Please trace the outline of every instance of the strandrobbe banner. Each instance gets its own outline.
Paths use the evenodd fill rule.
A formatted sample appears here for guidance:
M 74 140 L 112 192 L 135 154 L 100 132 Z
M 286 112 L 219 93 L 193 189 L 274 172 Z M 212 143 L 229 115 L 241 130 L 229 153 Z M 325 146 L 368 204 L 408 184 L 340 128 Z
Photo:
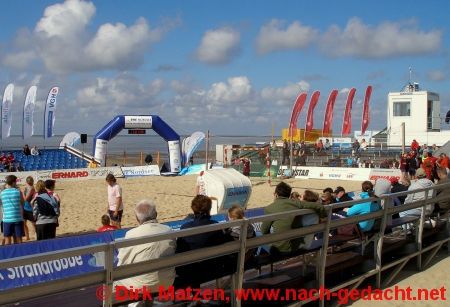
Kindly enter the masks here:
M 372 86 L 369 85 L 366 90 L 364 103 L 363 108 L 363 113 L 361 127 L 361 134 L 364 134 L 366 130 L 368 127 L 370 119 L 369 112 L 369 103 L 372 91 Z
M 13 101 L 13 97 L 14 85 L 10 82 L 5 89 L 3 97 L 1 112 L 1 125 L 2 129 L 1 134 L 2 132 L 2 138 L 8 138 L 10 135 L 11 126 L 12 122 L 12 114 L 11 109 Z
M 351 88 L 348 94 L 347 99 L 344 115 L 342 129 L 342 136 L 345 136 L 350 135 L 351 131 L 351 117 L 352 105 L 356 90 L 355 88 Z
M 323 136 L 327 136 L 330 135 L 332 126 L 333 116 L 334 105 L 338 94 L 338 90 L 334 89 L 330 94 L 328 99 L 324 118 L 322 134 Z
M 313 128 L 314 125 L 313 120 L 313 116 L 314 110 L 317 104 L 319 99 L 320 93 L 319 91 L 315 91 L 311 97 L 311 98 L 308 109 L 307 118 L 305 126 L 305 139 L 306 139 L 309 133 Z
M 297 123 L 299 115 L 301 112 L 305 103 L 307 97 L 307 93 L 303 92 L 304 93 L 299 94 L 295 102 L 291 115 L 289 127 L 289 136 L 292 137 L 293 132 L 297 127 Z
M 37 87 L 35 86 L 31 86 L 28 91 L 25 100 L 23 111 L 23 139 L 31 137 L 34 133 L 34 121 L 33 117 L 35 106 Z
M 50 89 L 47 100 L 45 109 L 44 118 L 44 138 L 49 138 L 53 136 L 54 136 L 55 110 L 56 112 L 56 99 L 59 92 L 59 87 L 55 86 Z

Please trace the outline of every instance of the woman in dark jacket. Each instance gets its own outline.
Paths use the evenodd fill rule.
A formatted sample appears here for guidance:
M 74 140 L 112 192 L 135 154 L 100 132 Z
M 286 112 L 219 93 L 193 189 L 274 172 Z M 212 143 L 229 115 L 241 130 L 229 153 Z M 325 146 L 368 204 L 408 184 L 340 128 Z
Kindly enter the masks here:
M 223 256 L 178 267 L 176 269 L 177 276 L 174 282 L 174 286 L 179 288 L 189 286 L 193 288 L 198 288 L 203 282 L 215 279 L 219 275 L 223 276 L 235 266 L 235 258 L 230 256 Z M 176 253 L 180 253 L 205 247 L 220 245 L 231 240 L 220 230 L 203 233 L 186 237 L 177 238 L 177 244 Z M 211 219 L 210 213 L 212 201 L 208 196 L 200 195 L 196 195 L 192 201 L 191 206 L 194 215 L 192 220 L 182 225 L 180 229 L 186 229 L 196 227 L 209 225 L 218 223 Z
M 58 222 L 58 217 L 60 213 L 59 209 L 59 205 L 56 199 L 52 196 L 48 194 L 44 182 L 40 180 L 36 183 L 36 187 L 37 195 L 33 202 L 33 214 L 36 224 L 36 228 L 37 240 L 51 239 L 56 237 L 56 229 Z

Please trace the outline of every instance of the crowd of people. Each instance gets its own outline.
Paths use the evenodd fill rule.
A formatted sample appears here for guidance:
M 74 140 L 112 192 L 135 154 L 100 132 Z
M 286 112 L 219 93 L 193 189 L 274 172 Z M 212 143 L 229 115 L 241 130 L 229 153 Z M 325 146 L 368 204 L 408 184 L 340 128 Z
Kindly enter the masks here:
M 282 181 L 274 188 L 274 200 L 264 208 L 264 215 L 286 212 L 298 209 L 311 209 L 314 213 L 301 216 L 263 222 L 261 226 L 261 234 L 282 232 L 323 222 L 327 214 L 326 205 L 346 202 L 359 199 L 367 201 L 333 210 L 332 219 L 342 219 L 381 210 L 380 202 L 371 200 L 393 193 L 404 191 L 412 191 L 448 182 L 448 162 L 443 159 L 432 162 L 436 170 L 429 172 L 423 165 L 427 163 L 423 161 L 412 176 L 404 172 L 403 178 L 379 179 L 374 183 L 367 181 L 362 182 L 360 193 L 348 193 L 342 185 L 335 188 L 327 187 L 320 194 L 308 189 L 303 192 L 294 191 L 290 185 Z M 22 190 L 18 188 L 16 175 L 8 175 L 1 195 L 2 229 L 5 240 L 4 244 L 21 243 L 24 236 L 29 240 L 31 229 L 35 230 L 38 240 L 55 238 L 61 200 L 55 192 L 55 180 L 50 180 L 34 182 L 32 177 L 26 178 L 26 187 Z M 116 285 L 139 288 L 143 286 L 154 287 L 162 286 L 189 287 L 198 288 L 203 281 L 236 268 L 236 254 L 213 258 L 173 268 L 166 269 L 116 281 Z M 240 239 L 241 231 L 239 225 L 228 229 L 212 231 L 178 238 L 151 242 L 119 249 L 118 258 L 118 266 L 155 259 L 202 248 L 215 246 Z M 158 222 L 157 205 L 151 200 L 142 200 L 136 204 L 134 211 L 138 226 L 128 231 L 124 238 L 132 238 L 172 232 L 171 228 Z M 106 213 L 101 218 L 102 225 L 97 231 L 112 231 L 120 228 L 124 209 L 122 189 L 113 175 L 109 173 L 106 177 L 107 191 L 107 202 Z M 192 212 L 180 229 L 188 229 L 218 223 L 211 218 L 211 209 L 213 197 L 206 195 L 203 176 L 199 176 L 191 206 Z M 279 241 L 258 249 L 252 248 L 246 252 L 245 261 L 252 261 L 258 252 L 288 257 L 300 249 L 308 248 L 314 240 L 320 239 L 323 234 L 313 234 L 293 239 Z M 330 235 L 372 231 L 378 226 L 376 220 L 366 220 L 350 227 L 341 227 Z M 427 222 L 432 228 L 437 224 L 431 216 L 434 211 L 450 209 L 450 200 L 445 200 L 426 207 Z M 426 199 L 425 192 L 410 193 L 405 197 L 396 197 L 393 204 L 398 206 Z M 228 211 L 228 220 L 245 219 L 244 210 L 238 206 L 233 206 Z M 420 216 L 422 209 L 418 208 L 401 212 L 400 216 Z M 247 239 L 257 235 L 253 225 L 248 224 Z M 450 198 L 450 189 L 437 189 L 438 194 L 443 193 Z
M 34 185 L 34 179 L 30 176 L 26 178 L 26 184 L 23 190 L 17 186 L 17 177 L 14 175 L 8 175 L 5 179 L 5 184 L 1 187 L 0 208 L 1 231 L 3 234 L 2 245 L 6 245 L 22 243 L 24 236 L 26 241 L 30 241 L 30 231 L 34 230 L 37 240 L 51 239 L 56 237 L 56 229 L 59 225 L 58 220 L 60 213 L 60 198 L 55 191 L 55 180 L 39 180 Z
M 0 172 L 20 172 L 24 171 L 24 169 L 22 165 L 19 161 L 16 161 L 16 158 L 12 152 L 7 152 L 9 153 L 2 152 L 0 155 Z M 37 146 L 33 146 L 30 150 L 28 143 L 23 148 L 23 154 L 26 156 L 36 156 L 40 155 L 40 152 Z
M 439 169 L 440 180 L 435 183 L 426 178 L 426 173 L 422 169 L 417 172 L 417 179 L 409 184 L 394 178 L 390 180 L 378 179 L 374 184 L 370 181 L 362 182 L 360 193 L 347 193 L 343 187 L 339 186 L 334 189 L 330 187 L 324 189 L 321 194 L 308 189 L 301 193 L 294 191 L 290 185 L 281 181 L 275 188 L 273 202 L 264 207 L 264 214 L 287 212 L 298 209 L 311 209 L 314 213 L 301 216 L 301 218 L 294 216 L 273 221 L 264 221 L 261 226 L 261 234 L 276 233 L 320 223 L 327 215 L 324 205 L 347 202 L 356 199 L 371 199 L 365 202 L 333 210 L 332 219 L 341 219 L 381 210 L 380 202 L 372 199 L 401 191 L 414 190 L 448 182 L 447 170 Z M 117 281 L 116 285 L 139 287 L 145 285 L 150 287 L 171 286 L 178 288 L 187 287 L 198 288 L 203 281 L 213 279 L 233 270 L 236 264 L 236 254 L 214 258 L 178 267 L 150 273 Z M 235 226 L 228 229 L 206 232 L 176 239 L 153 242 L 125 248 L 119 250 L 119 265 L 131 264 L 207 247 L 217 246 L 240 238 L 241 232 L 240 226 Z M 147 235 L 173 232 L 171 228 L 158 223 L 156 206 L 153 201 L 143 200 L 136 205 L 135 213 L 139 226 L 127 232 L 126 238 L 134 238 Z M 251 262 L 257 254 L 265 253 L 280 256 L 294 255 L 297 250 L 308 248 L 314 240 L 321 238 L 322 234 L 313 234 L 289 240 L 282 240 L 263 247 L 248 249 L 245 255 L 245 262 Z M 218 223 L 210 217 L 212 198 L 199 193 L 191 201 L 192 214 L 181 227 L 182 230 Z M 379 225 L 376 220 L 366 220 L 350 227 L 342 226 L 330 234 L 351 234 L 359 231 L 364 233 L 376 229 Z M 426 197 L 423 191 L 396 198 L 394 206 L 418 201 Z M 233 206 L 228 211 L 228 220 L 245 219 L 244 210 L 238 206 Z M 446 200 L 426 207 L 426 215 L 430 216 L 433 211 L 441 209 L 450 210 L 450 201 Z M 420 215 L 421 208 L 403 211 L 399 216 Z M 247 238 L 255 237 L 257 233 L 252 225 L 248 223 Z M 438 193 L 445 193 L 450 197 L 450 190 L 438 190 Z M 430 227 L 434 227 L 436 223 L 433 219 L 429 218 Z M 196 192 L 202 191 L 196 188 Z

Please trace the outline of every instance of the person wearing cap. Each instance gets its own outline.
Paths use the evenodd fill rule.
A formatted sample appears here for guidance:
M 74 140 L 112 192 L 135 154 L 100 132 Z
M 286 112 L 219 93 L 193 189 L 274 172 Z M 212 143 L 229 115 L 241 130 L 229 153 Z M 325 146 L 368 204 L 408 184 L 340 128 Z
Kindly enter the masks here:
M 165 240 L 148 240 L 148 243 L 131 246 L 119 249 L 118 256 L 118 266 L 147 261 L 173 255 L 175 253 L 176 245 L 175 239 L 169 239 Z M 158 223 L 156 206 L 152 200 L 142 200 L 134 207 L 135 216 L 139 226 L 129 230 L 125 235 L 125 239 L 136 238 L 152 235 L 172 232 L 173 230 L 168 226 Z M 144 287 L 151 287 L 152 290 L 157 289 L 161 286 L 166 288 L 172 285 L 175 277 L 175 271 L 173 267 L 132 277 L 125 279 L 119 280 L 114 284 L 116 291 L 118 286 L 123 286 L 127 288 L 141 289 Z
M 354 199 L 348 195 L 345 190 L 342 186 L 338 186 L 335 190 L 334 192 L 335 196 L 335 199 L 337 203 L 349 201 L 351 201 Z
M 434 185 L 432 181 L 427 178 L 427 174 L 423 168 L 419 168 L 416 172 L 416 177 L 419 178 L 415 181 L 413 181 L 407 191 L 412 191 L 425 188 L 429 188 Z M 408 194 L 406 198 L 404 203 L 407 204 L 419 201 L 424 200 L 426 196 L 425 192 L 419 192 L 413 193 Z M 420 216 L 422 211 L 421 207 L 416 208 L 412 209 L 406 211 L 400 212 L 400 217 L 409 216 L 413 215 L 414 216 Z M 433 212 L 434 208 L 434 204 L 430 204 L 426 206 L 425 214 L 428 216 Z M 431 189 L 428 193 L 428 198 L 432 197 L 433 192 Z

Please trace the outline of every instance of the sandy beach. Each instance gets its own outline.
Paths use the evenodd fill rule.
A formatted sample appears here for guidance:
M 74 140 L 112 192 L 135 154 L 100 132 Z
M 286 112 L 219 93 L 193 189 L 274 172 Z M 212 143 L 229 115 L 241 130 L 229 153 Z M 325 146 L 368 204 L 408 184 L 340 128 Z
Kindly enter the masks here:
M 133 210 L 135 204 L 142 199 L 152 199 L 157 203 L 158 217 L 161 222 L 180 219 L 190 213 L 190 202 L 194 195 L 196 176 L 165 177 L 146 177 L 127 179 L 118 179 L 118 183 L 123 187 L 124 208 L 123 227 L 132 227 L 137 225 Z M 100 217 L 106 212 L 107 202 L 106 182 L 102 180 L 91 180 L 87 181 L 56 182 L 56 191 L 62 198 L 60 224 L 57 230 L 57 235 L 93 231 L 100 227 Z M 343 186 L 349 191 L 356 191 L 360 189 L 360 182 L 349 181 L 305 180 L 288 179 L 287 181 L 295 191 L 302 192 L 307 188 L 319 192 L 329 186 L 333 188 L 339 185 Z M 264 179 L 257 178 L 252 180 L 252 194 L 247 208 L 264 207 L 273 201 L 273 191 L 278 181 L 272 181 L 272 186 Z

